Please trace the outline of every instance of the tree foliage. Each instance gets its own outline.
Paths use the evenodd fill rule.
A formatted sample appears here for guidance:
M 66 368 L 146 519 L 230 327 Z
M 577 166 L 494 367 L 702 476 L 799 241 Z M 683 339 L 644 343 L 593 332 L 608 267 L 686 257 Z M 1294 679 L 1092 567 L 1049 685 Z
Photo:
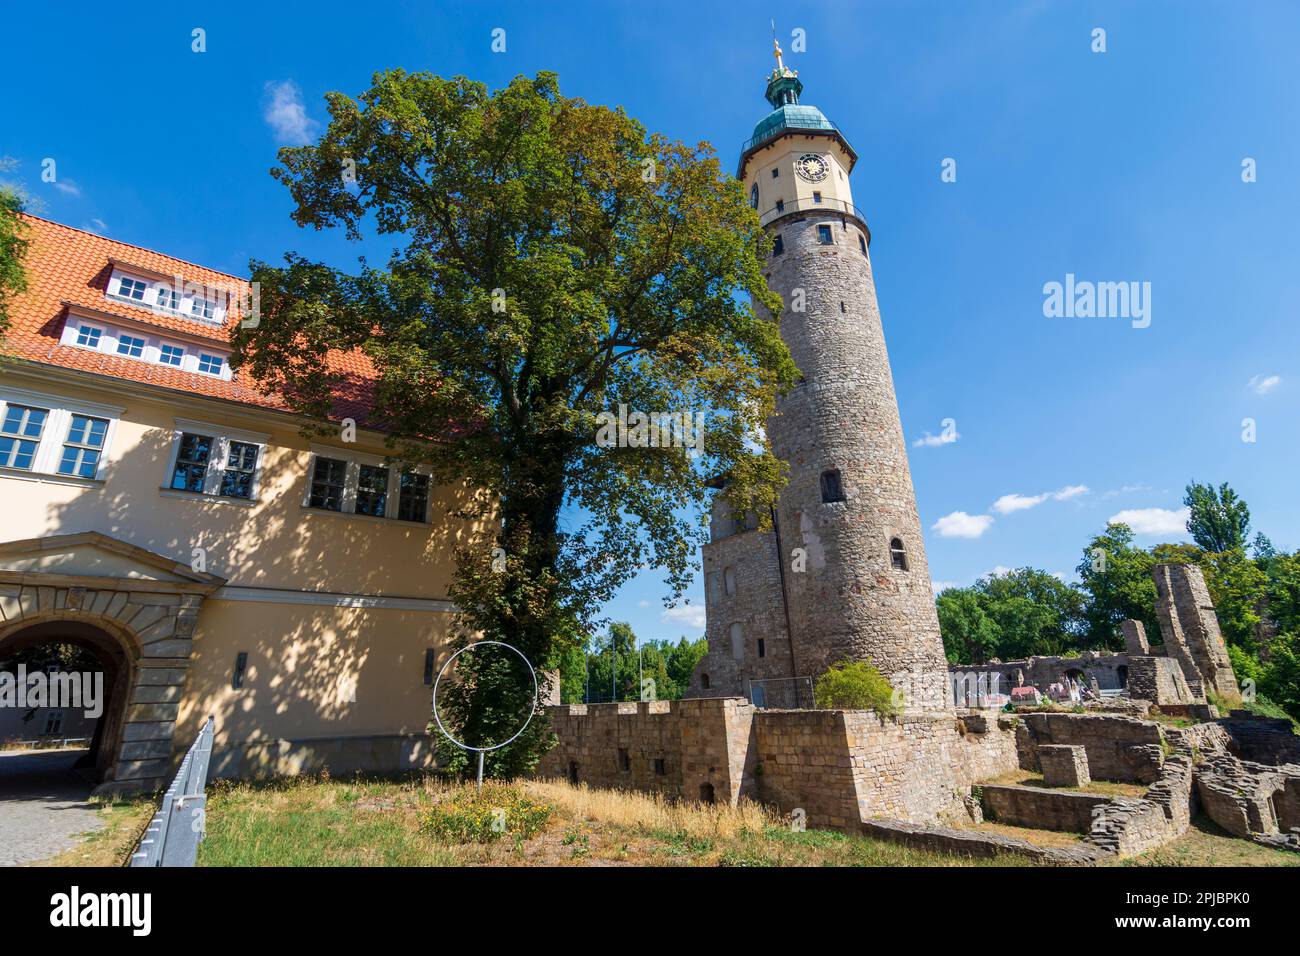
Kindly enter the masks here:
M 1217 490 L 1212 484 L 1202 484 L 1192 481 L 1186 487 L 1183 503 L 1191 509 L 1186 527 L 1196 544 L 1207 552 L 1216 553 L 1244 550 L 1247 544 L 1250 521 L 1249 508 L 1225 481 Z
M 562 96 L 553 73 L 519 78 L 495 93 L 475 82 L 396 70 L 378 74 L 359 98 L 328 94 L 329 125 L 316 145 L 282 149 L 274 175 L 292 194 L 295 221 L 306 228 L 342 228 L 351 239 L 388 235 L 400 243 L 382 268 L 363 262 L 351 273 L 289 253 L 283 266 L 254 262 L 252 278 L 260 284 L 261 321 L 236 333 L 233 361 L 309 416 L 328 419 L 336 396 L 359 388 L 330 356 L 358 350 L 370 358 L 379 380 L 370 422 L 390 433 L 397 457 L 430 464 L 439 480 L 483 492 L 467 512 L 491 531 L 459 550 L 452 596 L 461 610 L 459 642 L 477 634 L 510 642 L 540 666 L 553 666 L 591 630 L 598 610 L 639 566 L 662 567 L 673 596 L 689 583 L 705 532 L 706 477 L 726 473 L 733 506 L 764 515 L 781 482 L 781 467 L 767 446 L 751 441 L 797 373 L 774 323 L 758 318 L 743 292 L 778 313 L 781 305 L 760 274 L 768 243 L 737 182 L 723 175 L 711 148 L 667 141 L 623 113 Z M 622 406 L 646 412 L 686 412 L 706 416 L 703 449 L 605 447 L 595 441 L 598 414 Z M 486 738 L 502 731 L 528 692 L 508 668 L 465 681 L 466 692 L 448 702 L 468 733 Z M 526 770 L 545 740 L 540 736 L 494 758 L 494 773 Z M 574 528 L 561 527 L 561 511 L 583 517 Z
M 7 307 L 14 296 L 27 288 L 24 262 L 30 242 L 26 237 L 27 227 L 20 217 L 23 207 L 23 202 L 20 196 L 11 189 L 0 187 L 0 339 L 7 333 L 11 322 Z
M 814 684 L 814 699 L 816 707 L 824 709 L 840 709 L 873 710 L 882 715 L 887 716 L 896 713 L 898 708 L 890 682 L 874 667 L 861 661 L 835 663 L 824 673 L 817 678 Z

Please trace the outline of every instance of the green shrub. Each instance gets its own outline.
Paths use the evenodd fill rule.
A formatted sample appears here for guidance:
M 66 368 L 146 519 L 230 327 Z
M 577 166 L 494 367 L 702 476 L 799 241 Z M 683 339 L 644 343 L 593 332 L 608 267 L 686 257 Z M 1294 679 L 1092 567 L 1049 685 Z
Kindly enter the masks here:
M 814 696 L 816 707 L 823 709 L 875 710 L 880 715 L 893 716 L 897 711 L 893 689 L 887 679 L 874 667 L 863 662 L 842 662 L 833 666 L 815 681 Z
M 480 795 L 470 789 L 434 807 L 427 815 L 421 825 L 421 832 L 439 842 L 459 844 L 492 842 L 507 835 L 513 836 L 517 842 L 535 836 L 544 829 L 552 813 L 551 806 L 531 802 L 513 787 L 487 786 Z

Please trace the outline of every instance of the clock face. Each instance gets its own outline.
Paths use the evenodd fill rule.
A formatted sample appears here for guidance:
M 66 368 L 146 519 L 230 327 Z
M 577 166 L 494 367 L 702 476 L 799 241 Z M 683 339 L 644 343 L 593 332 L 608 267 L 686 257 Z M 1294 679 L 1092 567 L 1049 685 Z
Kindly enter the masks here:
M 800 178 L 813 183 L 820 182 L 826 178 L 829 172 L 829 163 L 823 155 L 809 153 L 800 156 L 795 165 L 796 172 Z

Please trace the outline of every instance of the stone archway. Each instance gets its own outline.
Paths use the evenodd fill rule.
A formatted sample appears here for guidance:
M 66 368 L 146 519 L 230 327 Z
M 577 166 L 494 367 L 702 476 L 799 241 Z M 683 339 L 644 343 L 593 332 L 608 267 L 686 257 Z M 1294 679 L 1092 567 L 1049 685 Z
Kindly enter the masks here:
M 100 784 L 96 792 L 128 792 L 159 789 L 170 772 L 174 747 L 173 736 L 191 654 L 195 623 L 204 598 L 226 583 L 221 577 L 194 571 L 162 555 L 92 532 L 0 544 L 0 653 L 67 637 L 94 648 L 112 665 L 114 686 L 108 692 L 113 714 L 97 730 L 96 753 Z

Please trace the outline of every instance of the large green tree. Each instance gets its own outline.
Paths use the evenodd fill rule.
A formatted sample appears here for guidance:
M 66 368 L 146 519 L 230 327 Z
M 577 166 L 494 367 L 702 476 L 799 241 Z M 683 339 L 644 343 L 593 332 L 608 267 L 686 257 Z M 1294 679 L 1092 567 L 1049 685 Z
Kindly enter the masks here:
M 1150 637 L 1156 640 L 1159 630 L 1154 611 L 1156 593 L 1151 571 L 1155 562 L 1151 553 L 1134 545 L 1134 532 L 1127 524 L 1113 523 L 1090 541 L 1076 570 L 1086 599 L 1083 610 L 1083 631 L 1086 642 L 1094 647 L 1119 649 L 1123 644 L 1118 636 L 1123 619 L 1135 619 L 1143 622 Z
M 23 202 L 20 196 L 11 189 L 0 187 L 0 339 L 4 336 L 11 324 L 8 307 L 13 296 L 25 290 L 27 285 L 24 263 L 30 241 L 26 236 L 27 228 L 20 215 L 23 210 Z
M 1203 484 L 1192 481 L 1186 486 L 1183 504 L 1191 510 L 1186 527 L 1196 543 L 1207 552 L 1218 553 L 1233 551 L 1244 551 L 1248 539 L 1250 515 L 1247 505 L 1225 481 L 1216 489 L 1212 484 Z
M 379 380 L 370 422 L 391 434 L 396 457 L 429 462 L 439 479 L 482 491 L 472 510 L 490 531 L 459 551 L 452 597 L 460 608 L 460 641 L 477 635 L 511 642 L 536 665 L 555 665 L 562 648 L 580 643 L 601 606 L 640 565 L 663 567 L 669 592 L 679 594 L 691 579 L 704 525 L 708 475 L 727 474 L 733 506 L 764 515 L 782 480 L 779 462 L 755 435 L 797 373 L 774 323 L 757 317 L 745 293 L 777 312 L 781 304 L 761 277 L 768 242 L 738 183 L 723 174 L 710 147 L 680 144 L 648 132 L 625 113 L 562 96 L 553 73 L 519 78 L 494 93 L 475 81 L 393 71 L 379 74 L 360 97 L 328 94 L 329 125 L 316 145 L 283 149 L 274 176 L 288 187 L 300 226 L 343 229 L 350 238 L 389 237 L 398 246 L 383 266 L 346 271 L 289 254 L 283 267 L 254 262 L 252 278 L 260 284 L 261 319 L 236 334 L 234 361 L 311 417 L 329 418 L 334 396 L 357 389 L 329 356 L 357 349 L 371 358 Z M 532 683 L 504 658 L 481 675 L 470 651 L 447 698 L 447 711 L 469 741 L 495 741 L 517 724 Z M 610 447 L 597 441 L 599 413 L 622 405 L 632 411 L 691 413 L 706 418 L 701 448 L 633 447 L 645 433 Z M 529 734 L 489 763 L 491 772 L 509 775 L 531 767 L 547 738 L 540 719 Z
M 973 587 L 945 590 L 937 597 L 937 609 L 947 657 L 952 663 L 984 663 L 994 657 L 1004 660 L 1062 653 L 1076 647 L 1083 610 L 1083 596 L 1078 590 L 1046 572 L 1030 567 L 980 578 Z

